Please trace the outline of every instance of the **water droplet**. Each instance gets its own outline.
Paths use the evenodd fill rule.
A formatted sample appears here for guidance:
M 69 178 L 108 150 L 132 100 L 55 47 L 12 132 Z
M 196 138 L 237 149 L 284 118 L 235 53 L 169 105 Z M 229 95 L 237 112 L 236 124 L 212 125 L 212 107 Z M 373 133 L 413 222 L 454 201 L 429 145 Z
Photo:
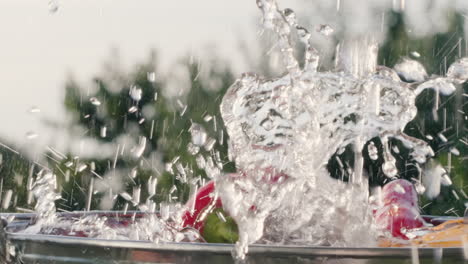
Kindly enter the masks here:
M 206 165 L 206 161 L 204 157 L 200 154 L 196 156 L 196 161 L 198 168 L 203 169 L 204 169 Z
M 329 36 L 334 33 L 334 29 L 328 25 L 326 24 L 321 24 L 316 27 L 316 31 L 321 34 L 325 36 Z
M 371 141 L 368 146 L 368 151 L 370 159 L 375 160 L 379 159 L 378 158 L 378 151 L 374 143 L 374 142 Z
M 311 37 L 311 35 L 307 29 L 303 27 L 299 26 L 297 28 L 298 35 L 301 41 L 302 42 L 307 44 L 309 41 Z
M 106 126 L 102 126 L 100 130 L 100 136 L 101 138 L 105 138 L 107 134 L 107 128 Z
M 294 26 L 297 24 L 296 20 L 296 16 L 295 12 L 291 9 L 289 8 L 287 8 L 283 10 L 283 14 L 285 18 L 289 25 Z
M 29 140 L 34 139 L 38 137 L 38 134 L 32 131 L 30 131 L 26 133 L 26 138 Z
M 120 196 L 126 200 L 128 201 L 132 201 L 132 197 L 129 193 L 125 192 L 121 193 L 120 192 Z
M 133 106 L 129 108 L 128 111 L 130 113 L 134 113 L 138 111 L 138 107 L 134 106 Z
M 39 113 L 42 111 L 36 106 L 34 106 L 29 109 L 29 113 Z
M 411 55 L 412 56 L 415 58 L 420 58 L 421 55 L 416 51 L 413 51 L 410 53 Z
M 146 137 L 140 137 L 138 145 L 133 148 L 132 148 L 130 152 L 132 153 L 135 158 L 140 158 L 144 152 L 146 147 L 146 141 L 147 143 Z
M 135 85 L 134 85 L 130 87 L 130 89 L 129 94 L 132 99 L 138 102 L 139 101 L 141 100 L 142 96 L 142 89 L 139 87 Z
M 206 141 L 206 142 L 204 146 L 205 150 L 207 151 L 211 151 L 213 148 L 216 142 L 216 139 L 212 138 L 208 138 Z
M 196 155 L 200 150 L 200 147 L 196 145 L 191 142 L 189 142 L 187 147 L 187 151 L 192 155 Z
M 2 201 L 2 209 L 8 209 L 8 208 L 10 205 L 11 199 L 13 195 L 13 190 L 7 190 L 5 193 L 5 194 Z
M 199 124 L 195 123 L 193 123 L 189 130 L 191 134 L 192 139 L 192 143 L 198 146 L 203 146 L 205 143 L 207 139 L 207 135 L 205 130 L 204 127 Z
M 455 62 L 448 68 L 447 73 L 447 77 L 450 78 L 454 79 L 461 83 L 467 81 L 468 79 L 468 58 L 463 58 Z
M 92 104 L 96 106 L 100 106 L 101 104 L 101 102 L 95 97 L 91 97 L 89 100 Z
M 154 72 L 148 72 L 147 75 L 147 80 L 152 83 L 154 83 L 156 80 L 156 73 Z
M 441 176 L 441 180 L 440 181 L 442 185 L 447 186 L 448 186 L 452 185 L 452 181 L 448 175 L 449 174 L 445 173 Z
M 415 182 L 414 186 L 417 193 L 421 195 L 425 192 L 426 189 L 425 188 L 418 180 L 417 182 Z
M 453 155 L 458 156 L 460 155 L 460 151 L 456 148 L 454 147 L 450 149 L 450 151 Z
M 209 115 L 204 115 L 206 116 L 202 119 L 206 122 L 208 122 L 212 120 L 213 118 L 213 116 Z
M 86 164 L 82 163 L 80 164 L 79 164 L 77 168 L 77 172 L 83 172 L 88 166 Z
M 442 133 L 438 133 L 438 136 L 441 141 L 445 143 L 449 141 L 447 139 Z
M 48 4 L 48 7 L 49 13 L 53 14 L 57 12 L 59 10 L 59 6 L 58 1 L 54 0 L 50 0 Z
M 395 158 L 388 160 L 384 162 L 382 166 L 382 170 L 385 176 L 391 178 L 396 176 L 398 172 L 397 168 L 395 164 Z
M 402 61 L 395 65 L 394 68 L 395 70 L 398 74 L 404 81 L 411 82 L 421 82 L 427 79 L 428 75 L 423 65 L 419 62 L 408 58 L 403 58 Z

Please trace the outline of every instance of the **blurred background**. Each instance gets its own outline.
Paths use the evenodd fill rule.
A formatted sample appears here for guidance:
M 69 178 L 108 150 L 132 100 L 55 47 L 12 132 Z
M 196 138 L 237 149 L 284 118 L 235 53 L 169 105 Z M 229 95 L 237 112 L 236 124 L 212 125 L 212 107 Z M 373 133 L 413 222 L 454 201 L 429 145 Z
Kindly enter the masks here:
M 186 201 L 194 183 L 202 183 L 206 176 L 202 165 L 207 162 L 215 162 L 227 172 L 235 171 L 235 166 L 227 158 L 227 136 L 218 109 L 224 93 L 242 72 L 253 71 L 269 77 L 280 76 L 283 69 L 273 35 L 262 30 L 261 14 L 253 0 L 231 1 L 203 0 L 199 1 L 125 0 L 69 0 L 65 1 L 2 0 L 0 4 L 0 125 L 0 211 L 32 211 L 34 203 L 28 195 L 31 179 L 42 169 L 50 169 L 57 175 L 62 198 L 56 203 L 60 211 L 82 210 L 140 209 L 123 194 L 141 193 L 141 201 L 148 197 L 147 182 L 158 179 L 155 201 Z M 313 32 L 313 43 L 322 55 L 320 70 L 332 69 L 335 47 L 343 36 L 370 33 L 380 40 L 379 64 L 391 67 L 405 57 L 420 61 L 430 75 L 444 75 L 449 65 L 458 59 L 468 55 L 468 3 L 464 1 L 424 0 L 413 1 L 393 0 L 365 1 L 292 0 L 278 1 L 281 8 L 289 7 L 296 11 L 300 24 L 313 31 L 322 24 L 329 24 L 335 33 L 327 37 Z M 462 84 L 452 96 L 438 96 L 427 90 L 417 98 L 418 115 L 407 127 L 405 132 L 429 143 L 436 154 L 433 160 L 419 167 L 401 147 L 393 153 L 398 159 L 399 176 L 408 179 L 417 178 L 437 166 L 443 166 L 453 185 L 442 186 L 438 198 L 421 196 L 420 202 L 424 214 L 462 216 L 466 209 L 468 187 L 467 84 Z M 384 184 L 388 180 L 380 171 L 382 160 L 366 159 L 365 166 L 372 186 Z M 191 144 L 190 126 L 197 123 L 203 127 L 212 146 L 196 149 Z M 327 167 L 333 177 L 347 180 L 349 171 L 341 169 L 332 157 Z M 339 156 L 348 168 L 353 163 L 353 156 L 347 151 Z M 298 60 L 304 54 L 297 51 Z

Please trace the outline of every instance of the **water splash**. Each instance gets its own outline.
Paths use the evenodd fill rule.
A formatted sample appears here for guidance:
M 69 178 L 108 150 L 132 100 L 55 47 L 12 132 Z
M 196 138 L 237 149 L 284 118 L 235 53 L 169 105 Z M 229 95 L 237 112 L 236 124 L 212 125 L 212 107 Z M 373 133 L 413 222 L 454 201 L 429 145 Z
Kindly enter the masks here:
M 42 232 L 46 233 L 50 231 L 57 222 L 57 217 L 56 212 L 55 201 L 61 198 L 60 194 L 57 191 L 57 182 L 56 175 L 48 171 L 42 170 L 38 174 L 35 180 L 31 185 L 31 189 L 30 190 L 36 200 L 35 210 L 37 217 L 35 225 L 29 227 L 23 232 L 30 233 L 37 233 Z
M 281 10 L 274 0 L 256 0 L 263 14 L 263 27 L 275 31 L 288 74 L 276 79 L 268 79 L 253 73 L 246 73 L 234 83 L 223 98 L 221 112 L 230 137 L 229 152 L 239 172 L 217 178 L 217 187 L 225 209 L 236 221 L 239 227 L 240 236 L 236 246 L 238 257 L 242 259 L 248 251 L 248 245 L 255 242 L 345 246 L 360 246 L 373 244 L 378 233 L 374 227 L 368 204 L 367 180 L 364 180 L 362 150 L 364 144 L 374 137 L 380 138 L 383 148 L 383 173 L 390 178 L 399 176 L 395 159 L 391 154 L 388 139 L 393 138 L 399 140 L 409 149 L 414 160 L 422 164 L 435 153 L 424 141 L 408 136 L 402 132 L 405 127 L 416 115 L 415 98 L 422 90 L 430 88 L 445 94 L 451 94 L 455 89 L 452 82 L 464 73 L 463 60 L 452 66 L 449 78 L 429 78 L 424 68 L 418 61 L 405 59 L 393 69 L 376 65 L 378 46 L 373 37 L 346 38 L 339 44 L 335 71 L 317 72 L 318 52 L 306 44 L 305 66 L 301 69 L 298 62 L 293 55 L 292 28 L 296 28 L 300 39 L 308 44 L 310 35 L 306 29 L 298 25 L 293 11 L 289 9 Z M 355 157 L 354 174 L 350 184 L 333 180 L 326 169 L 327 162 L 335 153 L 349 145 L 354 145 Z M 369 153 L 374 160 L 377 155 L 373 142 L 369 147 Z

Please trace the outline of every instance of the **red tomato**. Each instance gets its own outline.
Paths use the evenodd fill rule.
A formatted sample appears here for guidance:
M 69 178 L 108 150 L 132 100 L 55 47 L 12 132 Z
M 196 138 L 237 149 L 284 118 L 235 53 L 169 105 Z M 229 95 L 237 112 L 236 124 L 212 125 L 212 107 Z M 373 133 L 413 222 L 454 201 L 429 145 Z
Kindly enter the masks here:
M 388 205 L 378 210 L 375 215 L 375 220 L 378 227 L 391 233 L 393 237 L 405 239 L 409 239 L 405 234 L 405 230 L 423 227 L 425 223 L 423 219 L 420 215 L 417 209 L 406 204 L 394 204 L 392 205 Z
M 186 211 L 183 217 L 184 222 L 183 223 L 183 227 L 192 227 L 200 231 L 200 233 L 203 233 L 204 222 L 207 212 L 217 208 L 221 208 L 222 204 L 220 199 L 214 197 L 215 185 L 215 181 L 210 181 L 204 186 L 199 189 L 195 197 L 194 208 L 193 213 L 190 212 L 190 210 Z M 194 201 L 190 200 L 187 204 L 192 205 Z
M 412 183 L 406 180 L 402 179 L 398 179 L 390 182 L 385 185 L 382 189 L 382 201 L 384 206 L 396 203 L 406 203 L 414 207 L 418 207 L 418 199 L 416 191 Z
M 402 179 L 398 179 L 388 183 L 382 188 L 382 207 L 375 211 L 374 215 L 376 224 L 380 229 L 389 231 L 395 238 L 409 239 L 405 234 L 405 230 L 408 230 L 421 227 L 425 225 L 425 222 L 419 213 L 418 204 L 418 199 L 416 191 L 411 182 Z

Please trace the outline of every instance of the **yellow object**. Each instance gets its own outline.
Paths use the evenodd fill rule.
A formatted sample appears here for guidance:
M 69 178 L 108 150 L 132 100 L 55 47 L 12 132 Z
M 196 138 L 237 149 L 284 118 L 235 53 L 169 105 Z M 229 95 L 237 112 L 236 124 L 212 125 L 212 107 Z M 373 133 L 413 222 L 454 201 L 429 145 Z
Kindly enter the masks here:
M 406 247 L 410 246 L 425 247 L 463 247 L 463 243 L 468 243 L 468 224 L 462 219 L 455 220 L 451 220 L 444 222 L 444 223 L 434 227 L 418 229 L 424 232 L 424 234 L 413 239 L 406 241 L 406 243 L 402 240 L 397 241 L 385 238 L 379 241 L 379 246 L 384 247 Z

